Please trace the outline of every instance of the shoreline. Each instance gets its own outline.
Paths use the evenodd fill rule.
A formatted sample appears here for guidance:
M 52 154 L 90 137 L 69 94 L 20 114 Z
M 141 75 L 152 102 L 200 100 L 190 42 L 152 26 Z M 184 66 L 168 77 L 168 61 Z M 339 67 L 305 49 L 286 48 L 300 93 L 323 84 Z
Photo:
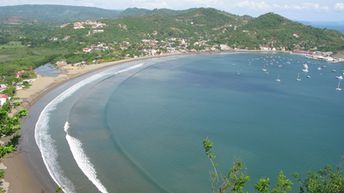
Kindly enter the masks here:
M 42 109 L 32 109 L 37 117 L 33 119 L 30 115 L 23 120 L 23 126 L 21 132 L 21 139 L 18 148 L 16 152 L 5 157 L 3 161 L 7 167 L 6 172 L 5 181 L 10 183 L 9 192 L 24 192 L 28 193 L 45 192 L 54 192 L 57 186 L 48 172 L 46 167 L 43 162 L 41 155 L 36 143 L 31 143 L 35 141 L 33 133 L 35 129 L 34 125 Z M 138 61 L 143 61 L 151 59 L 178 56 L 186 56 L 207 55 L 239 53 L 283 53 L 294 54 L 289 52 L 274 52 L 255 50 L 232 50 L 234 51 L 216 52 L 204 52 L 167 54 L 155 56 L 148 56 L 121 60 L 96 64 L 87 65 L 66 70 L 56 77 L 48 77 L 38 76 L 30 88 L 18 91 L 17 96 L 23 100 L 23 107 L 27 108 L 31 111 L 33 106 L 34 106 L 48 94 L 62 86 L 69 87 L 77 82 L 81 81 L 88 76 L 94 73 L 97 73 L 113 66 Z M 35 147 L 25 147 L 25 145 L 32 145 Z
M 22 120 L 22 128 L 20 132 L 21 138 L 16 152 L 6 156 L 3 160 L 4 165 L 7 167 L 4 180 L 9 183 L 9 192 L 12 193 L 23 192 L 27 193 L 48 192 L 55 192 L 57 185 L 53 180 L 48 171 L 44 163 L 39 149 L 38 148 L 34 137 L 35 125 L 43 107 L 59 94 L 77 82 L 81 81 L 91 75 L 107 69 L 113 66 L 138 61 L 143 61 L 151 59 L 178 56 L 182 56 L 197 55 L 192 53 L 180 53 L 176 54 L 172 54 L 155 56 L 149 56 L 137 58 L 132 58 L 116 61 L 89 65 L 68 70 L 55 77 L 50 77 L 38 76 L 30 88 L 18 91 L 17 96 L 23 100 L 22 107 L 29 109 L 30 115 Z M 41 107 L 38 103 L 55 90 L 60 90 L 53 94 L 53 98 L 49 99 Z M 58 88 L 65 86 L 67 88 L 61 89 Z M 34 108 L 38 104 L 39 108 Z

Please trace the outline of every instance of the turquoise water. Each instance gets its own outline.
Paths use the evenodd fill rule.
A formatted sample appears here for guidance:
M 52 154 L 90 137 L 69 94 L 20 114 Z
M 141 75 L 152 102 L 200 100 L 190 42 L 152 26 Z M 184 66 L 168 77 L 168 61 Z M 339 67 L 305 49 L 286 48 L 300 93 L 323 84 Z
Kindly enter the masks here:
M 344 65 L 312 60 L 299 56 L 284 54 L 225 54 L 183 57 L 149 60 L 126 65 L 142 65 L 137 68 L 120 74 L 107 75 L 83 87 L 61 103 L 50 114 L 49 133 L 54 141 L 54 146 L 58 155 L 57 160 L 63 175 L 74 188 L 74 192 L 96 192 L 99 188 L 85 174 L 90 168 L 82 171 L 65 138 L 64 125 L 67 120 L 70 126 L 67 134 L 79 140 L 86 156 L 96 172 L 96 177 L 108 192 L 178 192 L 193 193 L 210 192 L 209 178 L 208 174 L 210 165 L 202 149 L 202 140 L 207 137 L 214 141 L 217 160 L 224 174 L 234 160 L 240 159 L 246 163 L 248 173 L 252 176 L 251 185 L 261 176 L 275 177 L 282 168 L 289 177 L 294 172 L 305 172 L 312 169 L 318 169 L 328 164 L 338 164 L 344 154 L 343 126 L 344 108 L 344 91 L 336 91 L 338 81 L 336 77 L 344 71 Z M 302 72 L 304 62 L 309 65 L 311 71 L 307 74 Z M 299 72 L 301 81 L 295 80 Z M 261 68 L 266 68 L 268 72 L 263 72 Z M 282 82 L 277 82 L 278 77 Z

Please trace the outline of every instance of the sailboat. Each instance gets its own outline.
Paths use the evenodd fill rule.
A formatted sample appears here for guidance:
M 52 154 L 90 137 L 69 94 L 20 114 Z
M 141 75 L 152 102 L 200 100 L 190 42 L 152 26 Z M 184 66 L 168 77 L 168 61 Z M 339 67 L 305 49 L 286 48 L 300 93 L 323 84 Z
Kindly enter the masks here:
M 338 91 L 342 91 L 342 90 L 341 86 L 340 88 L 341 80 L 339 80 L 336 90 Z
M 299 72 L 298 75 L 296 79 L 297 81 L 301 81 L 300 74 Z
M 274 80 L 277 82 L 281 82 L 281 79 L 279 77 L 281 76 L 277 75 L 279 76 Z
M 343 76 L 341 74 L 340 76 L 336 76 L 337 79 L 342 80 L 343 80 Z
M 303 64 L 303 68 L 302 71 L 306 73 L 308 73 L 309 72 L 309 68 L 307 64 Z

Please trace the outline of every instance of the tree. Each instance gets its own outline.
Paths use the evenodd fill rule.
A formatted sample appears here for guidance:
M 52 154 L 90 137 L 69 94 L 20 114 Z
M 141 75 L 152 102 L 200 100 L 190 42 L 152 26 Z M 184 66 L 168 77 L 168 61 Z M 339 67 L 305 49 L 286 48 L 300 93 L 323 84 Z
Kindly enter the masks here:
M 203 147 L 205 152 L 211 163 L 212 169 L 210 173 L 211 184 L 213 193 L 217 192 L 222 193 L 228 192 L 237 193 L 244 193 L 244 188 L 246 184 L 250 179 L 250 177 L 246 174 L 244 170 L 244 166 L 243 162 L 239 161 L 235 161 L 233 165 L 226 175 L 224 176 L 218 173 L 217 169 L 217 165 L 215 161 L 216 156 L 214 152 L 212 151 L 213 145 L 212 141 L 207 138 L 203 140 Z
M 235 193 L 243 193 L 245 192 L 244 188 L 247 183 L 251 178 L 246 174 L 244 162 L 240 161 L 235 161 L 232 166 L 228 171 L 227 175 L 223 176 L 218 172 L 217 168 L 217 164 L 215 160 L 216 156 L 214 152 L 212 151 L 213 147 L 213 142 L 207 138 L 203 140 L 203 147 L 206 154 L 211 163 L 212 169 L 210 172 L 210 177 L 212 189 L 212 193 L 228 193 L 226 192 Z M 273 189 L 270 188 L 270 178 L 260 178 L 254 188 L 257 192 L 262 193 L 287 193 L 291 191 L 293 184 L 285 175 L 283 171 L 280 171 L 276 181 L 277 182 Z
M 20 119 L 28 115 L 28 110 L 24 109 L 20 110 L 16 115 L 16 117 L 18 117 Z
M 271 193 L 287 193 L 291 191 L 292 190 L 292 186 L 293 184 L 285 175 L 283 171 L 280 171 L 280 172 L 277 178 L 277 182 L 276 186 L 272 189 Z
M 255 186 L 255 190 L 260 193 L 269 193 L 270 191 L 270 179 L 268 178 L 260 178 L 258 182 Z
M 344 175 L 343 168 L 339 167 L 334 169 L 330 166 L 326 166 L 325 168 L 315 172 L 310 172 L 308 173 L 306 178 L 304 179 L 298 178 L 301 183 L 300 189 L 300 193 L 312 192 L 316 192 L 343 193 L 344 191 Z

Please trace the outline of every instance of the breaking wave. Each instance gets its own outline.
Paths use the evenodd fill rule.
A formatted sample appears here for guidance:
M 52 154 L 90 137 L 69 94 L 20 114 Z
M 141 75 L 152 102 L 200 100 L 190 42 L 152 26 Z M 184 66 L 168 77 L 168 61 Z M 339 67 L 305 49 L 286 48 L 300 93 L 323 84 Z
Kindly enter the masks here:
M 77 83 L 66 90 L 59 95 L 50 102 L 42 111 L 39 117 L 35 127 L 35 140 L 38 147 L 41 153 L 42 158 L 45 165 L 50 175 L 57 185 L 61 187 L 64 192 L 72 193 L 75 192 L 74 186 L 68 178 L 63 175 L 62 170 L 57 161 L 58 155 L 56 150 L 55 143 L 49 133 L 49 121 L 51 112 L 56 109 L 56 106 L 84 86 L 90 83 L 109 75 L 114 75 L 129 71 L 143 66 L 143 63 L 141 63 L 124 69 L 115 71 L 115 70 L 104 71 L 91 76 Z M 79 163 L 81 163 L 79 159 L 83 157 L 76 158 L 75 153 L 78 152 L 78 156 L 84 155 L 84 151 L 82 149 L 80 141 L 74 138 L 68 137 L 71 142 L 78 146 L 74 147 L 70 146 L 72 152 L 75 160 L 82 171 L 89 179 L 94 174 L 90 174 L 85 170 L 80 167 Z M 95 186 L 102 192 L 106 192 L 105 187 L 103 191 L 98 186 Z M 79 147 L 81 150 L 76 151 Z
M 108 191 L 97 177 L 97 174 L 94 166 L 89 159 L 83 150 L 81 141 L 69 135 L 68 132 L 69 127 L 70 127 L 68 122 L 66 122 L 64 128 L 64 130 L 66 134 L 66 139 L 67 141 L 74 158 L 78 166 L 86 176 L 97 188 L 100 192 L 104 193 L 108 193 Z

